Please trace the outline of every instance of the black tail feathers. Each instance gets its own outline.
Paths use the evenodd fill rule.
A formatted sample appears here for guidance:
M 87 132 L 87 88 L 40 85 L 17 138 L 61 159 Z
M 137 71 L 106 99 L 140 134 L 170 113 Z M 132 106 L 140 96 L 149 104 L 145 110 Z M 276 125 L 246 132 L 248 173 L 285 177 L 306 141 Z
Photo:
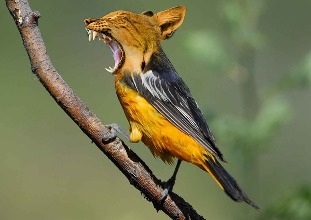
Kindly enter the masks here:
M 210 171 L 218 181 L 223 188 L 226 194 L 230 197 L 235 201 L 238 202 L 242 202 L 244 201 L 256 209 L 259 210 L 259 208 L 255 203 L 251 201 L 248 197 L 242 190 L 236 181 L 222 166 L 216 159 L 215 161 L 211 158 L 207 158 L 206 161 L 207 166 L 209 167 Z

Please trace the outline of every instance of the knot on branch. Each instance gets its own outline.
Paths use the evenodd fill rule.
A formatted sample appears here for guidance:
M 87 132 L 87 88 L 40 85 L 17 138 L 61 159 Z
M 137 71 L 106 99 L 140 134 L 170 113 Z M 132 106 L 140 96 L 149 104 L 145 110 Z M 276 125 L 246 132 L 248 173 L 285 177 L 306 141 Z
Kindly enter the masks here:
M 38 11 L 32 11 L 31 13 L 25 16 L 24 20 L 25 21 L 21 23 L 22 26 L 26 26 L 36 24 L 34 25 L 38 25 L 38 20 L 41 16 L 40 12 Z

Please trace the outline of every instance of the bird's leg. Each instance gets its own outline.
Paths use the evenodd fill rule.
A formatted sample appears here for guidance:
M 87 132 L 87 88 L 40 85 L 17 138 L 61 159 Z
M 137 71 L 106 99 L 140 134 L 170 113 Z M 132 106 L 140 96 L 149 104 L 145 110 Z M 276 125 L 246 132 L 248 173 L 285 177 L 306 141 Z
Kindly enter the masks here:
M 182 161 L 179 159 L 178 159 L 174 172 L 170 179 L 164 183 L 164 189 L 162 193 L 161 201 L 164 201 L 168 194 L 168 193 L 172 191 L 175 183 L 177 173 L 179 169 L 180 165 Z
M 111 133 L 112 134 L 107 137 L 107 139 L 106 137 L 104 141 L 108 141 L 113 139 L 116 138 L 117 134 L 115 133 L 117 132 L 121 134 L 128 140 L 130 140 L 130 138 L 129 133 L 122 129 L 118 124 L 114 123 L 111 124 L 107 125 L 106 126 L 110 129 Z

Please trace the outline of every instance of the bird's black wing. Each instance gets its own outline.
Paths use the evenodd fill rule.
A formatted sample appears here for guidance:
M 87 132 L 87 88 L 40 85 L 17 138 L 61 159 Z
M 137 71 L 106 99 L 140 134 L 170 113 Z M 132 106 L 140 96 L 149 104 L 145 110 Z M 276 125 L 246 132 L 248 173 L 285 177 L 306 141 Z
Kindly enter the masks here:
M 177 73 L 167 58 L 167 57 L 163 65 L 163 58 L 160 66 L 154 57 L 145 69 L 143 73 L 137 74 L 130 73 L 124 74 L 123 83 L 135 90 L 151 104 L 158 111 L 173 124 L 185 133 L 191 136 L 215 156 L 222 160 L 223 160 L 223 155 L 217 147 L 213 136 L 204 118 L 202 113 L 193 97 L 192 96 L 189 89 Z

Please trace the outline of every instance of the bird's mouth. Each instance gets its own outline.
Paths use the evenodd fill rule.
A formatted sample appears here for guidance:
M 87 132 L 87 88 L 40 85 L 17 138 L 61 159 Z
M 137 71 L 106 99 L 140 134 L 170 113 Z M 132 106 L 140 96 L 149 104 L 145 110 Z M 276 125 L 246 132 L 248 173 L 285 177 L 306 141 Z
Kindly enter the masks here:
M 115 74 L 118 69 L 120 68 L 123 63 L 124 59 L 124 54 L 122 46 L 112 37 L 110 36 L 106 33 L 104 35 L 104 33 L 93 31 L 95 30 L 86 29 L 88 36 L 89 41 L 94 40 L 97 38 L 102 41 L 109 45 L 110 49 L 112 50 L 113 56 L 115 63 L 113 68 L 109 66 L 108 68 L 105 68 L 107 71 L 113 74 Z

